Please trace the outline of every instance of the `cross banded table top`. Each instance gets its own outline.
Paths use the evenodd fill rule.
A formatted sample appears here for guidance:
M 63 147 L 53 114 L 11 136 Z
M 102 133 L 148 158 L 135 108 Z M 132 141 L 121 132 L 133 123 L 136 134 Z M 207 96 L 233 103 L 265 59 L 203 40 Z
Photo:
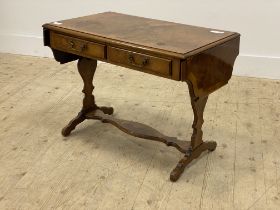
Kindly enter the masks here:
M 50 26 L 62 29 L 72 30 L 78 32 L 83 33 L 89 36 L 93 36 L 103 38 L 121 43 L 128 43 L 138 47 L 156 49 L 162 51 L 171 52 L 176 55 L 176 54 L 180 57 L 185 57 L 192 52 L 206 49 L 219 44 L 240 35 L 238 33 L 225 31 L 182 24 L 134 16 L 111 12 L 106 12 L 97 14 L 45 24 L 44 27 Z

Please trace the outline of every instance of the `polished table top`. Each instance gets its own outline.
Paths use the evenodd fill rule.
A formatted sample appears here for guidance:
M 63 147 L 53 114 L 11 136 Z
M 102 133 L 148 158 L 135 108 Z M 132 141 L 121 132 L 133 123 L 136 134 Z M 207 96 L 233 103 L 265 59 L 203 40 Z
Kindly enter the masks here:
M 150 48 L 159 50 L 167 53 L 172 52 L 175 57 L 185 58 L 189 54 L 192 52 L 196 52 L 201 51 L 225 41 L 240 35 L 238 33 L 221 30 L 200 27 L 164 21 L 128 15 L 112 12 L 106 12 L 97 14 L 49 23 L 44 26 L 49 27 L 51 26 L 74 31 L 97 37 L 109 39 L 113 41 L 122 42 L 127 45 L 127 43 L 144 48 Z

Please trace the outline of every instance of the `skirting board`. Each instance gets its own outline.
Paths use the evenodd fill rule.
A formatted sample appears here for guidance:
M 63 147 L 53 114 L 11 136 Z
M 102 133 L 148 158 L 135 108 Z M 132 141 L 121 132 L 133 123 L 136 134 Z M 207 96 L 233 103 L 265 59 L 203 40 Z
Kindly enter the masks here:
M 275 79 L 280 79 L 280 57 L 279 57 L 251 55 L 241 54 L 237 58 L 235 64 L 233 73 L 234 75 L 264 78 Z M 1 45 L 0 52 L 5 53 L 28 55 L 46 57 L 53 57 L 51 50 L 47 47 L 43 47 L 43 40 L 41 36 L 34 36 L 14 34 L 0 34 Z
M 244 76 L 263 78 L 276 79 L 280 79 L 280 57 L 265 56 L 249 55 L 245 55 L 241 53 L 237 58 L 234 67 L 233 75 Z
M 48 47 L 44 47 L 43 44 L 43 40 L 42 36 L 20 35 L 22 34 L 0 34 L 1 45 L 0 48 L 0 52 L 5 53 L 28 55 L 44 57 L 53 57 L 52 52 Z

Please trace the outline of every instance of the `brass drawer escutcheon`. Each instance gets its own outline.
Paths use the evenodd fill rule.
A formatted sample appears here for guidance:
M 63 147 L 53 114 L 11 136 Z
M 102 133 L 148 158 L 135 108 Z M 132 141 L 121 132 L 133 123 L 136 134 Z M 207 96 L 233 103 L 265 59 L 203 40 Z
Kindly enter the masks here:
M 149 60 L 149 58 L 144 58 L 140 64 L 138 64 L 136 63 L 134 58 L 133 55 L 134 54 L 129 54 L 129 55 L 128 59 L 130 64 L 137 67 L 142 68 L 147 64 L 148 64 Z
M 70 44 L 71 50 L 76 51 L 80 53 L 87 49 L 87 44 L 82 44 L 79 46 L 80 45 L 76 46 L 78 45 L 73 41 L 70 41 Z

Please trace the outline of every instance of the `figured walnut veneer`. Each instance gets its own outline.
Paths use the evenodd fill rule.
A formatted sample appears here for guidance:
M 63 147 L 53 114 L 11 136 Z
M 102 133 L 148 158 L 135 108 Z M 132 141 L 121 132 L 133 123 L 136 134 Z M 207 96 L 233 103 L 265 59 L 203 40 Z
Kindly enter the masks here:
M 133 16 L 110 12 L 98 14 L 51 23 L 43 25 L 44 31 L 44 44 L 52 49 L 55 59 L 62 64 L 78 59 L 78 70 L 84 82 L 83 92 L 85 95 L 82 109 L 79 113 L 62 131 L 62 135 L 68 136 L 77 125 L 87 119 L 99 120 L 104 123 L 109 123 L 130 135 L 140 138 L 161 142 L 174 147 L 185 155 L 170 174 L 170 181 L 176 181 L 190 162 L 206 150 L 213 151 L 216 147 L 216 142 L 210 141 L 203 141 L 202 125 L 204 121 L 203 114 L 209 94 L 226 84 L 231 78 L 234 62 L 239 52 L 240 35 L 237 33 L 193 26 Z M 114 111 L 112 107 L 100 107 L 96 104 L 93 92 L 94 87 L 92 83 L 98 60 L 174 80 L 187 82 L 194 118 L 192 126 L 193 132 L 190 141 L 179 140 L 175 137 L 169 137 L 144 124 L 115 118 L 112 115 Z

